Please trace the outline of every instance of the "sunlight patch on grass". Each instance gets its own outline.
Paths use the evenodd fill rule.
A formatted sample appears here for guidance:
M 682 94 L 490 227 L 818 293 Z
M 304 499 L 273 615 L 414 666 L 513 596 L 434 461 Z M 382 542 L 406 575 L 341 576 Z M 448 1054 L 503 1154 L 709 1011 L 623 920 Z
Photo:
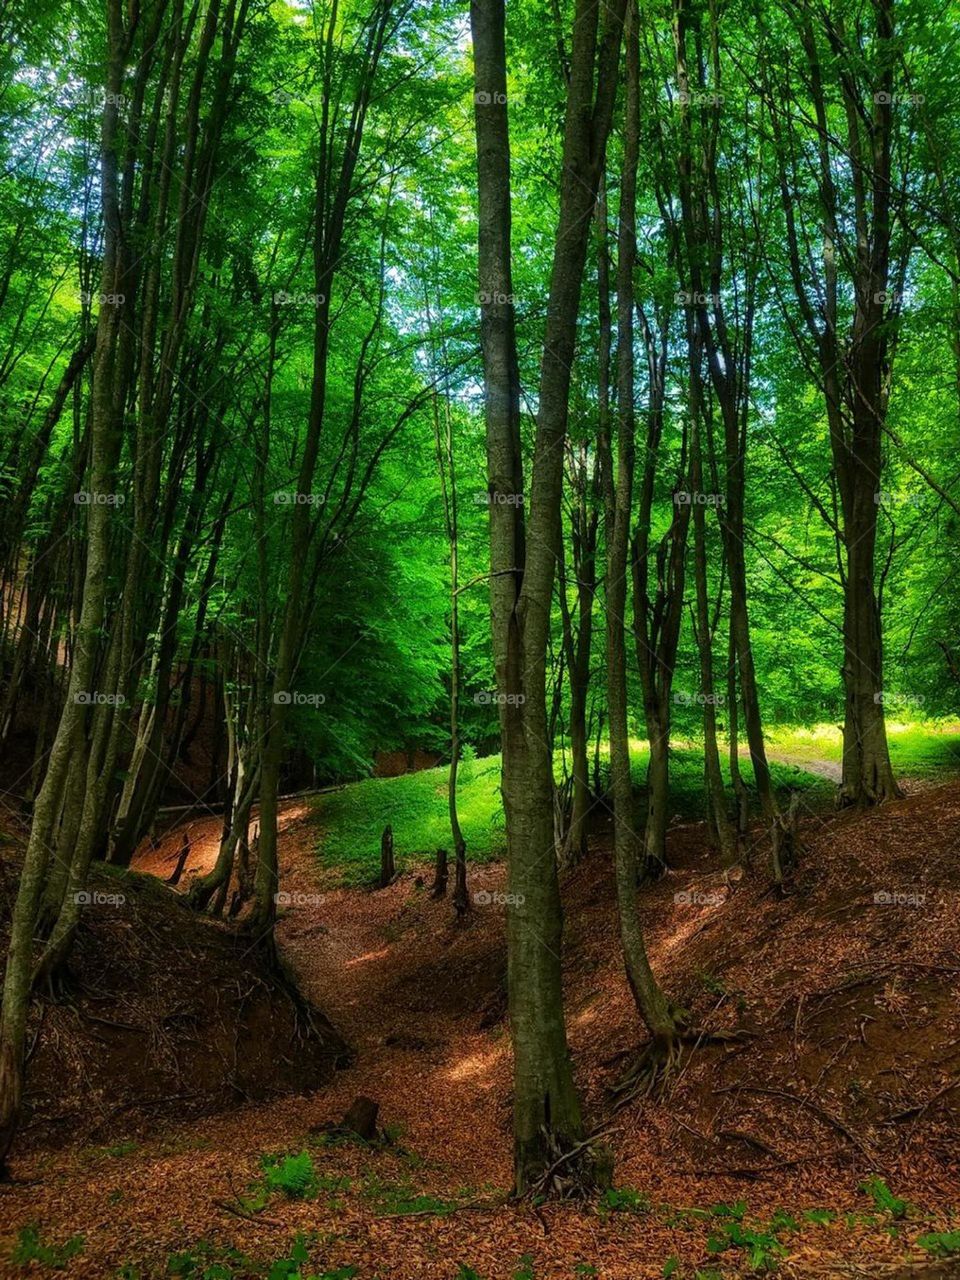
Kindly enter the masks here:
M 909 778 L 934 780 L 960 772 L 960 721 L 954 720 L 917 722 L 903 722 L 887 719 L 888 738 L 894 772 Z M 839 764 L 842 760 L 842 728 L 838 725 L 825 723 L 806 727 L 774 727 L 768 734 L 771 750 L 794 757 L 798 762 L 824 760 Z

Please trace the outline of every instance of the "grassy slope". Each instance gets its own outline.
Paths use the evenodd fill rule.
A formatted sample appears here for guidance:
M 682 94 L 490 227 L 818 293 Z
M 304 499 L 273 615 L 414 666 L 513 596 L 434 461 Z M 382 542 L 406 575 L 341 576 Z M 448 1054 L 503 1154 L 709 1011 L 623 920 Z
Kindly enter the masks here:
M 901 776 L 935 782 L 956 775 L 960 768 L 960 723 L 953 721 L 946 722 L 912 723 L 887 721 L 888 738 L 894 770 Z M 840 763 L 842 756 L 842 736 L 838 726 L 823 724 L 804 728 L 775 729 L 769 736 L 771 751 L 788 754 L 800 764 L 821 760 Z
M 450 849 L 445 767 L 388 779 L 367 779 L 316 799 L 316 820 L 321 831 L 320 856 L 325 866 L 342 871 L 345 883 L 361 883 L 371 878 L 378 863 L 381 832 L 388 822 L 392 826 L 400 866 L 407 858 L 428 859 L 440 845 Z M 471 860 L 482 860 L 500 856 L 504 848 L 504 827 L 499 791 L 500 756 L 462 762 L 458 791 L 458 809 Z M 840 761 L 841 739 L 836 726 L 822 726 L 772 732 L 771 749 L 777 754 L 791 756 L 798 764 L 775 764 L 772 769 L 779 788 L 802 790 L 808 805 L 830 807 L 834 784 L 797 765 Z M 957 771 L 960 766 L 960 725 L 891 724 L 890 739 L 895 767 L 901 775 L 935 780 Z M 672 768 L 672 807 L 675 815 L 692 819 L 703 817 L 702 755 L 695 746 L 683 745 L 674 750 Z M 633 774 L 638 789 L 643 786 L 647 760 L 646 743 L 633 742 Z M 749 763 L 744 762 L 744 775 L 749 777 Z

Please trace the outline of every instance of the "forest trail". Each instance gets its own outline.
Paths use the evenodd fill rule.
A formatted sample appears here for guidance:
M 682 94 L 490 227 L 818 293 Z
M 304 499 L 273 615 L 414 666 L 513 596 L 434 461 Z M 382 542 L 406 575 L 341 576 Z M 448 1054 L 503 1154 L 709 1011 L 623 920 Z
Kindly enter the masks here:
M 814 757 L 808 758 L 785 752 L 774 751 L 767 752 L 769 762 L 784 765 L 790 765 L 824 778 L 838 785 L 842 777 L 842 767 L 839 762 L 823 758 Z M 750 756 L 749 749 L 740 751 L 741 758 L 749 763 Z
M 503 1011 L 503 865 L 471 867 L 471 892 L 491 899 L 475 906 L 465 928 L 452 924 L 450 903 L 430 900 L 428 867 L 410 867 L 385 891 L 338 888 L 319 865 L 308 803 L 291 801 L 282 812 L 280 944 L 303 987 L 353 1047 L 355 1061 L 315 1093 L 249 1104 L 198 1120 L 171 1122 L 133 1144 L 26 1152 L 15 1164 L 17 1182 L 0 1192 L 8 1230 L 40 1222 L 45 1239 L 60 1242 L 81 1231 L 86 1243 L 64 1274 L 104 1277 L 135 1256 L 140 1278 L 167 1275 L 169 1256 L 189 1249 L 208 1263 L 233 1248 L 264 1263 L 286 1256 L 298 1231 L 310 1240 L 311 1274 L 358 1266 L 358 1280 L 457 1280 L 459 1261 L 484 1280 L 510 1280 L 529 1255 L 536 1280 L 597 1274 L 605 1280 L 653 1280 L 673 1255 L 689 1270 L 715 1265 L 707 1250 L 712 1205 L 745 1201 L 759 1224 L 785 1208 L 802 1224 L 787 1238 L 786 1276 L 896 1274 L 916 1235 L 960 1203 L 954 1148 L 960 1092 L 949 1087 L 960 1067 L 959 783 L 858 816 L 846 813 L 803 820 L 804 861 L 795 896 L 779 902 L 767 892 L 762 873 L 729 896 L 695 825 L 676 832 L 678 869 L 643 896 L 652 962 L 700 1027 L 744 1030 L 755 1039 L 703 1048 L 685 1061 L 664 1098 L 635 1104 L 611 1118 L 617 1184 L 642 1194 L 633 1208 L 502 1205 L 510 1177 L 510 1053 Z M 566 883 L 569 910 L 566 951 L 568 1029 L 586 1103 L 593 1118 L 610 1115 L 607 1090 L 642 1038 L 622 980 L 607 849 L 600 840 Z M 262 1210 L 244 1214 L 264 1153 L 306 1150 L 321 1181 L 319 1195 L 304 1201 L 273 1195 Z M 326 1141 L 323 1128 L 339 1121 L 357 1094 L 377 1099 L 389 1141 L 374 1146 Z M 877 1172 L 929 1218 L 892 1235 L 858 1187 Z M 207 869 L 215 850 L 219 818 L 194 823 L 192 871 Z M 168 876 L 180 837 L 176 831 L 136 865 Z M 876 906 L 877 886 L 892 897 L 914 891 L 925 907 Z M 745 1253 L 733 1247 L 723 1255 L 723 1275 L 747 1274 Z M 820 1223 L 801 1218 L 826 1203 L 854 1216 Z

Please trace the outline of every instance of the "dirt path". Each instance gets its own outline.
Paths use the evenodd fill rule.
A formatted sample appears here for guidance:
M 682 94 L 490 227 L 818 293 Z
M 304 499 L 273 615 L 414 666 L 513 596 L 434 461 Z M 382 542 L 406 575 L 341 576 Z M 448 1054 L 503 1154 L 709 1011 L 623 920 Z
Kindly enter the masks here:
M 774 751 L 768 752 L 768 760 L 772 763 L 790 765 L 824 778 L 838 785 L 842 778 L 842 766 L 838 762 L 822 758 L 813 758 L 801 757 L 793 754 Z M 740 751 L 741 758 L 749 761 L 749 750 Z

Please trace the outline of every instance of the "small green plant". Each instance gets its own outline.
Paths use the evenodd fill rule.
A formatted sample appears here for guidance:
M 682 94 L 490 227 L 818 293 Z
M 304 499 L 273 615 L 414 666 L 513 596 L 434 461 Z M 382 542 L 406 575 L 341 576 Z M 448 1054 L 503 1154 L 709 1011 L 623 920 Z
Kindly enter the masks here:
M 803 1217 L 808 1221 L 821 1225 L 827 1225 L 835 1221 L 838 1215 L 834 1211 L 824 1208 L 814 1208 L 803 1212 Z
M 775 1271 L 779 1260 L 787 1251 L 772 1230 L 754 1229 L 744 1225 L 740 1220 L 734 1219 L 723 1223 L 708 1239 L 706 1247 L 708 1253 L 717 1254 L 735 1247 L 746 1252 L 749 1269 L 756 1272 Z
M 37 1262 L 44 1266 L 56 1269 L 63 1269 L 72 1258 L 82 1251 L 84 1244 L 84 1236 L 75 1235 L 61 1245 L 43 1243 L 37 1225 L 31 1224 L 22 1228 L 11 1256 L 11 1261 L 16 1265 L 25 1266 L 32 1262 Z
M 594 1265 L 582 1262 L 578 1262 L 574 1268 L 574 1274 L 581 1276 L 598 1276 L 598 1270 Z
M 531 1255 L 526 1253 L 521 1256 L 518 1267 L 514 1270 L 512 1280 L 534 1280 L 533 1261 Z
M 129 1140 L 101 1148 L 98 1153 L 103 1156 L 117 1158 L 131 1154 L 138 1149 L 138 1142 Z
M 709 1214 L 717 1218 L 730 1218 L 738 1221 L 742 1221 L 745 1215 L 747 1208 L 746 1201 L 738 1201 L 730 1205 L 722 1202 L 709 1207 Z
M 460 1262 L 458 1269 L 456 1280 L 482 1280 L 478 1272 L 473 1268 Z
M 707 992 L 716 996 L 726 996 L 730 994 L 728 988 L 722 979 L 708 971 L 700 970 L 697 975 L 699 980 Z
M 598 1207 L 602 1215 L 615 1212 L 628 1213 L 645 1213 L 650 1211 L 649 1198 L 631 1187 L 608 1187 L 599 1198 Z
M 193 1275 L 200 1264 L 194 1253 L 188 1250 L 180 1253 L 173 1253 L 168 1256 L 166 1271 L 169 1276 L 189 1277 Z
M 381 1181 L 377 1176 L 368 1179 L 363 1192 L 364 1196 L 372 1202 L 377 1212 L 384 1216 L 401 1216 L 409 1214 L 432 1214 L 441 1215 L 452 1212 L 457 1206 L 457 1201 L 441 1199 L 427 1193 L 419 1193 L 408 1180 L 394 1183 Z
M 311 1155 L 306 1149 L 297 1154 L 275 1155 L 265 1155 L 260 1159 L 264 1177 L 264 1187 L 268 1193 L 279 1191 L 293 1199 L 302 1199 L 314 1195 L 319 1187 Z
M 918 1238 L 916 1244 L 921 1248 L 935 1256 L 944 1256 L 952 1254 L 960 1254 L 960 1229 L 947 1232 L 936 1232 L 926 1233 Z
M 882 1212 L 888 1213 L 895 1219 L 901 1219 L 906 1215 L 908 1207 L 907 1202 L 893 1194 L 882 1177 L 871 1175 L 860 1186 L 860 1190 L 869 1195 L 877 1209 Z
M 233 1266 L 223 1260 L 210 1261 L 209 1256 L 214 1247 L 202 1242 L 192 1250 L 171 1254 L 167 1262 L 167 1274 L 172 1277 L 190 1278 L 190 1280 L 232 1280 L 236 1273 Z M 246 1260 L 235 1251 L 227 1251 L 227 1256 L 233 1257 L 242 1267 Z
M 665 1262 L 662 1271 L 663 1280 L 669 1280 L 669 1277 L 676 1275 L 679 1270 L 680 1264 L 679 1258 L 675 1255 L 671 1255 Z
M 319 1274 L 305 1275 L 302 1267 L 310 1261 L 305 1237 L 302 1233 L 298 1233 L 288 1255 L 273 1262 L 267 1274 L 267 1280 L 349 1280 L 357 1274 L 358 1267 L 349 1265 Z

